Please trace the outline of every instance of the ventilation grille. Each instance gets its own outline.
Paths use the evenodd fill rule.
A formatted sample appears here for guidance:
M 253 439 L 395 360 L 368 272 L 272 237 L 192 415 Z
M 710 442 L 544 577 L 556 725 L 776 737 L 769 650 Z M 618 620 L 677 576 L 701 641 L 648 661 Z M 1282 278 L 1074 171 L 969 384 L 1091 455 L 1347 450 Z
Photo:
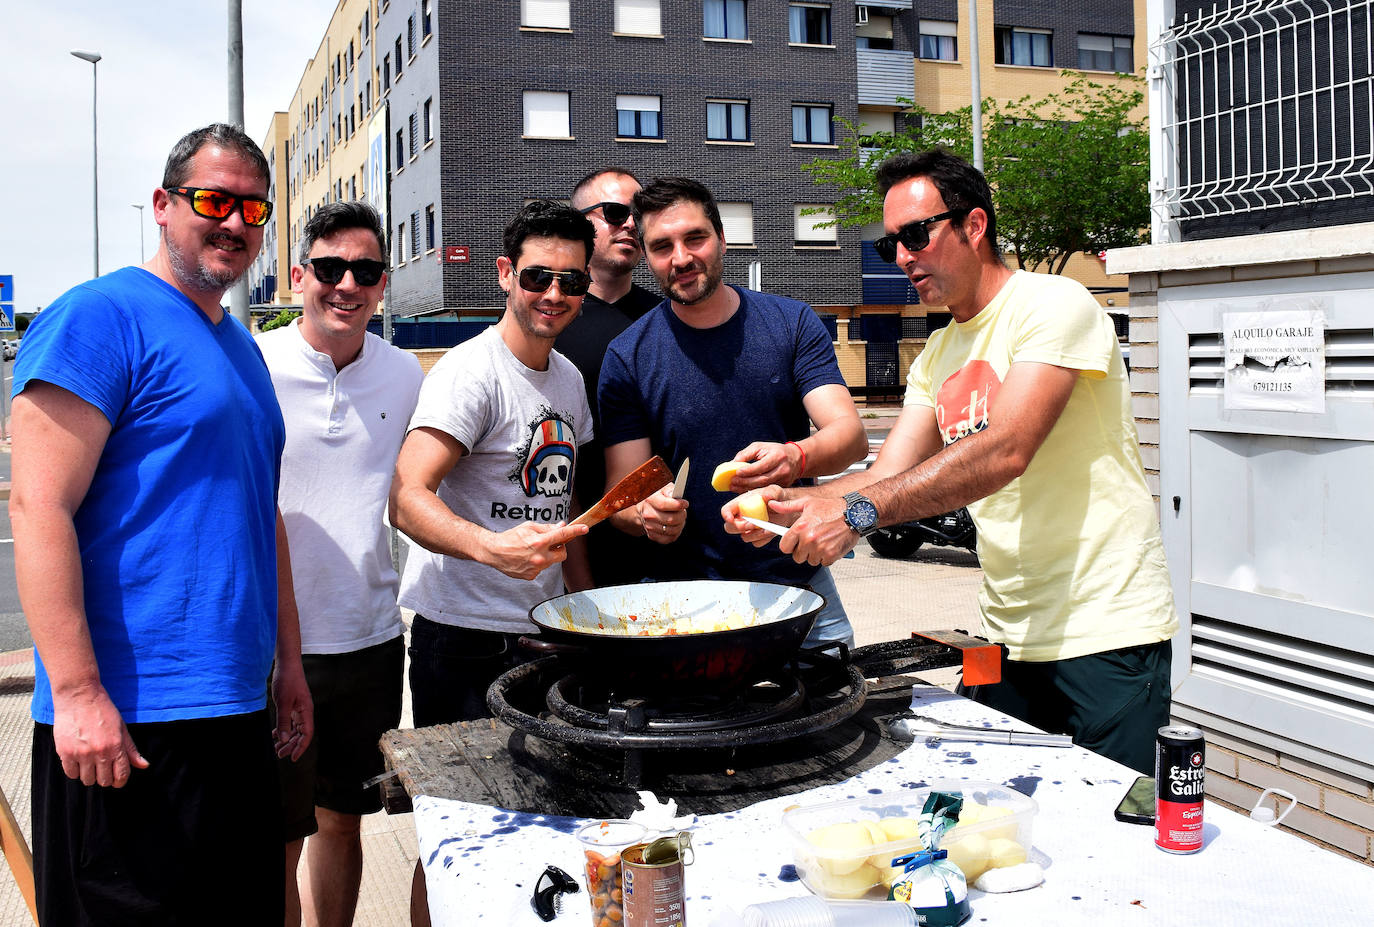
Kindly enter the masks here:
M 1370 655 L 1312 642 L 1311 640 L 1263 631 L 1195 613 L 1192 617 L 1192 673 L 1225 683 L 1256 691 L 1297 704 L 1374 726 L 1374 659 Z M 1277 732 L 1292 736 L 1302 732 Z
M 1366 328 L 1327 329 L 1325 348 L 1326 373 L 1325 378 L 1326 395 L 1330 398 L 1374 397 L 1374 329 Z M 1189 336 L 1188 356 L 1190 396 L 1222 395 L 1224 387 L 1224 353 L 1221 333 L 1195 333 Z

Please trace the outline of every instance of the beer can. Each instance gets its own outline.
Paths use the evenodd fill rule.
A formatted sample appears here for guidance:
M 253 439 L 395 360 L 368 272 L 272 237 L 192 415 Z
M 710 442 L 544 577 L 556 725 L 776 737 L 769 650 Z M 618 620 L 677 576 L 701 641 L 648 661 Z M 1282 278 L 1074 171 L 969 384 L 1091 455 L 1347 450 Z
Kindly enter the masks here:
M 1203 800 L 1205 761 L 1205 744 L 1202 732 L 1196 728 L 1184 726 L 1166 726 L 1158 730 L 1156 741 L 1156 800 L 1155 843 L 1159 848 L 1171 853 L 1184 854 L 1195 852 L 1203 847 Z
M 682 927 L 685 923 L 685 898 L 684 865 L 691 862 L 690 832 L 681 832 L 676 835 L 629 847 L 621 853 L 624 918 L 624 927 Z

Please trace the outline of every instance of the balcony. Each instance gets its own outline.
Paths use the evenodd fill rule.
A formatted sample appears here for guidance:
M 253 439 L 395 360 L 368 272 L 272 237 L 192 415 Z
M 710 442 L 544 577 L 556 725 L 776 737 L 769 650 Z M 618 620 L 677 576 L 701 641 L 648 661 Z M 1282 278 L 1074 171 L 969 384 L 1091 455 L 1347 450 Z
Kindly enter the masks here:
M 858 106 L 878 106 L 900 108 L 908 104 L 900 103 L 898 98 L 914 99 L 914 54 L 909 51 L 878 49 L 857 49 L 857 70 Z

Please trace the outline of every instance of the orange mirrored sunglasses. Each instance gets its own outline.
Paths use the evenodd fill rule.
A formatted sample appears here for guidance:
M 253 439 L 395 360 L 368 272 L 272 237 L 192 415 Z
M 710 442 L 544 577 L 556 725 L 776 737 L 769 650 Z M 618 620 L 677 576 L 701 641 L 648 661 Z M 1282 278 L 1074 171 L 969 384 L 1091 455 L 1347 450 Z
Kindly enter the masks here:
M 225 219 L 238 207 L 246 224 L 253 226 L 264 226 L 271 216 L 273 205 L 270 201 L 254 198 L 240 196 L 212 189 L 185 187 L 166 187 L 168 193 L 180 195 L 188 199 L 195 213 L 206 218 Z

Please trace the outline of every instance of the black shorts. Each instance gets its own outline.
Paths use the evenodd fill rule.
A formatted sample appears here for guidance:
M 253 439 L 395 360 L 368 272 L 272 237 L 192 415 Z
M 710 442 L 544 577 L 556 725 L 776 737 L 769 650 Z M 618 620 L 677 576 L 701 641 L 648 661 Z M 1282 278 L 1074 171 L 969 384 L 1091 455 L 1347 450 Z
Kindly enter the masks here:
M 486 692 L 491 682 L 507 670 L 527 660 L 516 645 L 519 635 L 445 625 L 416 614 L 411 627 L 410 656 L 410 687 L 414 725 L 418 727 L 491 717 L 486 702 Z
M 1171 699 L 1170 670 L 1172 648 L 1169 640 L 1058 661 L 1028 662 L 1008 660 L 1002 646 L 1002 681 L 995 685 L 959 688 L 959 693 L 1051 733 L 1070 734 L 1074 743 L 1145 774 L 1153 773 L 1155 736 L 1159 728 L 1169 723 Z
M 50 725 L 35 724 L 32 767 L 33 842 L 39 922 L 45 925 L 211 925 L 281 924 L 284 918 L 284 846 L 276 799 L 278 790 L 270 722 L 266 710 L 244 715 L 128 725 L 133 742 L 151 766 L 134 770 L 124 788 L 87 786 L 64 775 Z
M 287 758 L 277 761 L 281 779 L 283 820 L 288 841 L 300 839 L 318 831 L 314 810 L 316 806 L 343 814 L 364 815 L 382 809 L 380 785 L 363 788 L 363 783 L 384 771 L 384 760 L 377 742 L 385 732 L 400 726 L 405 655 L 403 638 L 399 637 L 355 652 L 339 654 L 304 654 L 302 660 L 314 707 L 314 737 L 298 762 Z

